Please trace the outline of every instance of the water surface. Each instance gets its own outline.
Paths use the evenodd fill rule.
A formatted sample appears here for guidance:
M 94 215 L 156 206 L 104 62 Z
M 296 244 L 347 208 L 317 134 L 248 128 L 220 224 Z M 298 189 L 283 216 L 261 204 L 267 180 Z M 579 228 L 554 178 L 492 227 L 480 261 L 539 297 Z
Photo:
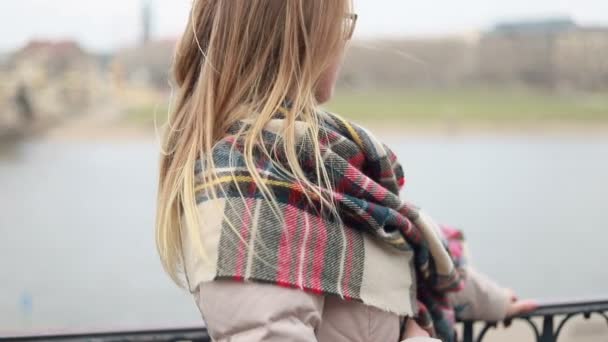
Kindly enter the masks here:
M 173 285 L 162 271 L 155 251 L 153 232 L 157 163 L 157 147 L 151 142 L 117 143 L 33 142 L 13 147 L 0 158 L 0 331 L 54 328 L 91 328 L 182 325 L 198 322 L 200 316 L 190 297 Z M 552 299 L 608 296 L 608 272 L 605 263 L 608 253 L 605 244 L 608 237 L 608 138 L 561 138 L 481 137 L 477 138 L 416 138 L 387 140 L 403 161 L 408 182 L 404 196 L 423 207 L 440 221 L 463 228 L 466 232 L 475 265 L 526 297 Z

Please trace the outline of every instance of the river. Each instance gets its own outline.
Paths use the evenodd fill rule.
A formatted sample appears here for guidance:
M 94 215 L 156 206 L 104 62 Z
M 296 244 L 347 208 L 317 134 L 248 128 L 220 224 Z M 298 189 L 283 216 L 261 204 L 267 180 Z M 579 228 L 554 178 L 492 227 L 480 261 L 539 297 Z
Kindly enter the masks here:
M 158 149 L 154 143 L 145 141 L 124 143 L 96 142 L 87 143 L 37 141 L 14 146 L 0 154 L 0 332 L 48 329 L 98 329 L 127 327 L 185 325 L 199 322 L 199 314 L 190 297 L 174 286 L 163 272 L 155 252 L 153 230 Z M 394 138 L 387 140 L 402 160 L 408 182 L 403 196 L 425 208 L 439 220 L 465 229 L 475 265 L 523 296 L 545 300 L 608 297 L 608 272 L 604 261 L 608 258 L 608 185 L 608 137 L 508 137 Z

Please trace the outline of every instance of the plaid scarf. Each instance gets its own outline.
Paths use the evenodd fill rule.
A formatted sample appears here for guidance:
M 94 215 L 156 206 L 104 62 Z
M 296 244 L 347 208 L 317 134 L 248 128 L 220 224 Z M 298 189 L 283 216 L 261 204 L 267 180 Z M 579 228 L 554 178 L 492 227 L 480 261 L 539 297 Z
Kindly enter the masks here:
M 317 197 L 305 195 L 302 185 L 284 172 L 286 158 L 281 147 L 282 139 L 278 133 L 285 121 L 280 117 L 270 122 L 263 133 L 266 153 L 260 148 L 254 150 L 255 166 L 278 203 L 274 205 L 262 192 L 247 170 L 244 158 L 243 142 L 238 132 L 248 124 L 241 122 L 231 129 L 228 135 L 215 146 L 213 156 L 215 166 L 217 198 L 209 195 L 208 187 L 197 186 L 197 201 L 206 229 L 217 229 L 216 253 L 212 267 L 201 280 L 226 279 L 265 282 L 324 295 L 335 295 L 347 300 L 359 301 L 399 315 L 415 317 L 423 328 L 444 341 L 454 341 L 454 311 L 447 300 L 447 292 L 461 290 L 462 235 L 454 229 L 439 226 L 418 208 L 400 199 L 399 194 L 405 182 L 403 171 L 394 154 L 365 130 L 333 114 L 319 113 L 321 125 L 317 139 L 332 187 L 318 186 L 325 191 L 332 188 L 339 219 L 325 212 Z M 300 164 L 311 182 L 318 183 L 311 134 L 304 123 L 297 121 L 296 126 L 300 143 L 297 148 Z M 200 161 L 196 171 L 201 178 L 205 167 Z M 284 219 L 277 218 L 277 209 Z

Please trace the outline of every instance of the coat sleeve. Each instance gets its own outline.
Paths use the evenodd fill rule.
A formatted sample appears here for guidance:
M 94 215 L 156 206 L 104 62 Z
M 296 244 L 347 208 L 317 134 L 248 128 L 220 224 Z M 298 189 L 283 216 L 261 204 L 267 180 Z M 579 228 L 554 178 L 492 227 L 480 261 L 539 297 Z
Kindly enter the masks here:
M 202 283 L 194 294 L 211 338 L 216 342 L 280 342 L 284 341 L 305 342 L 317 342 L 315 331 L 320 324 L 323 307 L 323 297 L 310 295 L 304 292 L 269 285 L 251 286 L 245 286 L 241 283 L 228 281 L 213 281 L 215 282 Z
M 471 320 L 500 321 L 506 318 L 508 307 L 510 300 L 508 292 L 493 281 L 483 274 L 468 266 L 465 270 L 466 276 L 465 285 L 462 291 L 450 293 L 450 300 L 456 309 L 457 315 L 460 319 Z
M 383 337 L 386 333 L 374 329 L 385 329 L 391 326 L 382 324 L 376 326 L 372 323 L 382 317 L 371 317 L 378 313 L 372 308 L 363 309 L 364 305 L 350 302 L 343 305 L 336 305 L 336 301 L 301 291 L 271 285 L 256 283 L 243 283 L 228 281 L 203 282 L 194 293 L 198 306 L 207 325 L 208 332 L 214 342 L 281 342 L 286 341 L 305 342 L 354 341 L 370 341 L 369 334 Z M 438 340 L 426 337 L 416 337 L 403 340 L 403 342 L 441 342 Z M 332 315 L 334 330 L 327 326 L 322 327 L 323 313 Z M 342 329 L 351 325 L 347 332 L 355 331 L 362 336 L 350 336 Z M 395 341 L 398 337 L 398 325 L 395 325 Z M 322 336 L 318 336 L 319 330 L 323 330 Z M 355 312 L 340 312 L 344 310 L 352 310 Z

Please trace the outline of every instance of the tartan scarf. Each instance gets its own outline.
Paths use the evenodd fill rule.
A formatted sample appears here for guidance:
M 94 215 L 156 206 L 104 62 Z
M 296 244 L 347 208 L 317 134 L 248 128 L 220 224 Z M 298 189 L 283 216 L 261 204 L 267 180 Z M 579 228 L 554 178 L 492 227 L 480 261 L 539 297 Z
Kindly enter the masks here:
M 312 140 L 317 139 L 332 187 L 319 186 L 322 191 L 332 190 L 339 218 L 325 212 L 317 197 L 305 195 L 302 185 L 285 173 L 286 158 L 281 147 L 282 139 L 278 132 L 285 123 L 280 115 L 269 123 L 263 133 L 264 148 L 272 153 L 262 153 L 262 149 L 254 149 L 255 166 L 278 204 L 274 205 L 262 192 L 246 168 L 242 138 L 238 133 L 249 124 L 240 122 L 230 129 L 226 137 L 215 145 L 213 153 L 216 195 L 210 196 L 209 185 L 196 187 L 197 204 L 201 209 L 213 207 L 202 215 L 203 224 L 214 225 L 218 232 L 214 265 L 204 280 L 226 279 L 264 282 L 302 290 L 321 295 L 334 295 L 346 300 L 358 301 L 399 315 L 415 317 L 418 323 L 432 335 L 448 342 L 455 341 L 455 315 L 447 297 L 448 292 L 461 290 L 463 280 L 460 271 L 462 264 L 462 235 L 455 229 L 438 225 L 417 207 L 402 200 L 399 195 L 405 183 L 403 170 L 394 153 L 366 130 L 333 114 L 319 112 L 320 130 L 314 138 L 303 122 L 296 121 L 299 142 L 297 149 L 300 165 L 311 182 L 318 185 Z M 199 178 L 204 174 L 205 163 L 199 160 L 196 172 Z M 276 210 L 281 212 L 282 219 L 277 218 Z

